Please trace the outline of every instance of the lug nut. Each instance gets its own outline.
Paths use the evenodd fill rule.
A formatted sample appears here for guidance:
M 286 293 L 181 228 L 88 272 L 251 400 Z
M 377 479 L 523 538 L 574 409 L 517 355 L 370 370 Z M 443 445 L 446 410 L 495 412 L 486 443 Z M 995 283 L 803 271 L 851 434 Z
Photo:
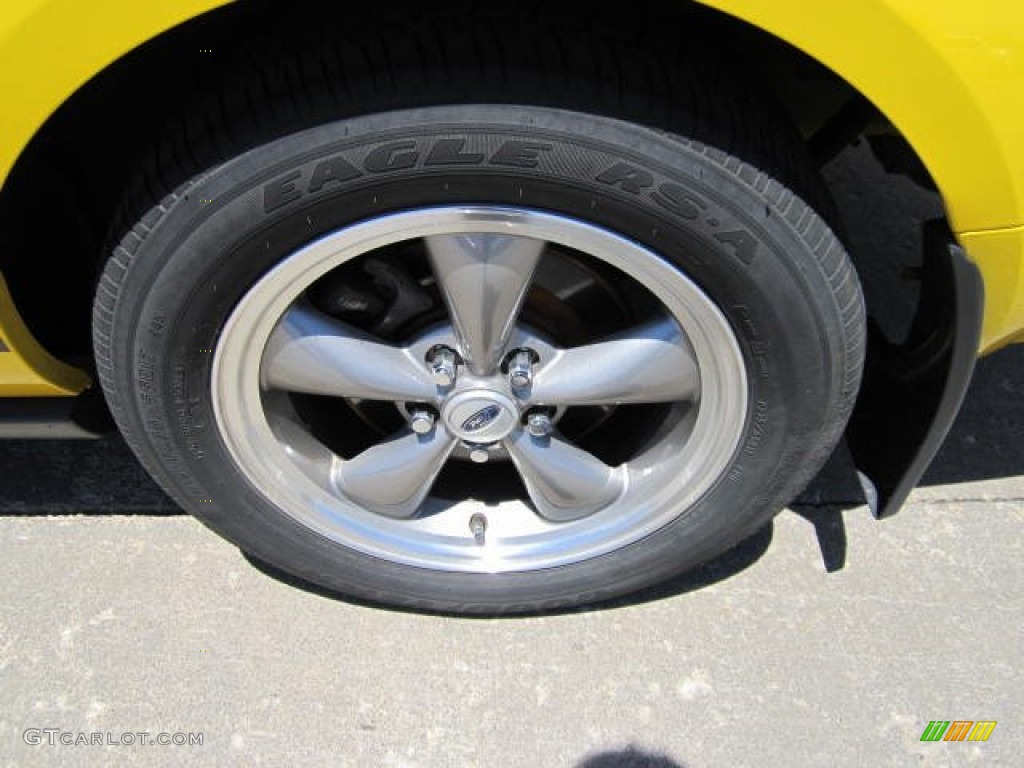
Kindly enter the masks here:
M 469 458 L 475 463 L 484 463 L 488 461 L 490 457 L 490 454 L 487 448 L 483 446 L 474 446 L 470 448 Z
M 476 512 L 470 519 L 469 524 L 470 530 L 477 544 L 482 546 L 485 542 L 485 537 L 487 526 L 487 519 L 485 515 Z
M 513 389 L 524 389 L 529 387 L 532 382 L 532 369 L 535 359 L 535 355 L 529 350 L 519 350 L 513 354 L 509 362 L 508 368 L 509 382 Z
M 550 415 L 545 412 L 541 411 L 528 414 L 527 419 L 527 430 L 529 434 L 535 437 L 544 437 L 550 435 L 554 429 L 554 425 Z
M 423 435 L 427 434 L 433 430 L 436 418 L 434 414 L 430 411 L 421 409 L 412 412 L 410 418 L 410 427 L 416 434 Z
M 432 352 L 428 360 L 431 371 L 432 380 L 437 386 L 450 387 L 455 383 L 457 372 L 457 358 L 455 352 L 447 347 L 439 347 Z

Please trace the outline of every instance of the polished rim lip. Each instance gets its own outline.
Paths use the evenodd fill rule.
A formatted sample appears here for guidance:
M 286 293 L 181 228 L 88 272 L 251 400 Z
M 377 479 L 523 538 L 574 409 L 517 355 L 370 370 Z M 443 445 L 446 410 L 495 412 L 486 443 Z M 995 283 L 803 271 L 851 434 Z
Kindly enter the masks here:
M 717 482 L 736 451 L 746 421 L 748 401 L 746 367 L 728 321 L 706 295 L 677 268 L 647 248 L 593 224 L 558 214 L 501 206 L 447 206 L 392 213 L 343 228 L 296 251 L 262 277 L 241 300 L 226 323 L 213 357 L 212 380 L 214 411 L 220 435 L 242 473 L 264 498 L 302 525 L 344 545 L 374 557 L 435 570 L 485 573 L 527 571 L 566 565 L 606 554 L 638 541 L 683 515 Z M 462 233 L 502 234 L 537 238 L 581 251 L 617 267 L 650 290 L 680 324 L 692 347 L 700 370 L 701 394 L 695 417 L 686 418 L 645 453 L 655 465 L 670 458 L 677 469 L 671 480 L 644 494 L 635 493 L 644 473 L 630 471 L 623 497 L 605 509 L 574 522 L 548 525 L 549 531 L 511 538 L 492 547 L 474 547 L 471 538 L 436 532 L 418 522 L 387 519 L 328 493 L 294 463 L 272 430 L 263 409 L 259 375 L 262 352 L 279 318 L 311 283 L 340 264 L 390 243 L 434 235 Z M 466 520 L 484 505 L 468 501 L 450 505 L 446 514 L 464 512 Z M 690 431 L 680 445 L 671 444 L 684 423 Z M 439 499 L 426 502 L 438 508 Z

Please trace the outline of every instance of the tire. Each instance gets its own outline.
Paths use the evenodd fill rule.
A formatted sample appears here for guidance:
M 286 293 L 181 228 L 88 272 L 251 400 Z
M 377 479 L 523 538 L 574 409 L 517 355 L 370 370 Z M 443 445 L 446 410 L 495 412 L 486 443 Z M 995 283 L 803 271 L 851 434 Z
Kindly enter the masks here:
M 140 216 L 111 255 L 96 293 L 94 333 L 98 372 L 116 421 L 139 459 L 182 507 L 261 562 L 334 592 L 383 604 L 457 613 L 516 613 L 591 603 L 652 585 L 706 561 L 760 528 L 801 490 L 835 446 L 856 396 L 863 359 L 864 323 L 860 286 L 841 245 L 816 210 L 829 209 L 795 142 L 780 128 L 776 147 L 717 123 L 684 135 L 609 117 L 608 103 L 589 111 L 545 106 L 456 103 L 439 90 L 435 106 L 374 111 L 372 100 L 345 117 L 306 119 L 311 127 L 288 134 L 272 126 L 247 149 L 229 150 Z M 715 98 L 740 110 L 747 97 L 718 83 Z M 486 303 L 469 284 L 491 291 Z

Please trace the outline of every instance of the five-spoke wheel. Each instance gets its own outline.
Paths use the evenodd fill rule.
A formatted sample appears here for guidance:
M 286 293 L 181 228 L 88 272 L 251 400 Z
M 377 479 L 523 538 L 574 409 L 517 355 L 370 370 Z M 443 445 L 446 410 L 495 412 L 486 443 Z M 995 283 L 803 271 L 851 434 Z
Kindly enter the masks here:
M 422 209 L 369 220 L 331 234 L 290 255 L 252 287 L 229 319 L 217 347 L 212 375 L 218 423 L 235 460 L 251 482 L 288 515 L 330 537 L 396 562 L 437 569 L 491 572 L 545 568 L 607 553 L 654 531 L 692 504 L 719 476 L 737 448 L 747 412 L 746 371 L 728 322 L 699 288 L 653 252 L 592 224 L 522 208 L 463 206 Z M 430 266 L 419 287 L 438 296 L 448 318 L 426 312 L 401 343 L 389 342 L 317 308 L 308 290 L 337 270 L 396 251 L 421 251 Z M 533 289 L 537 305 L 580 290 L 583 273 L 565 268 L 562 252 L 609 271 L 640 294 L 629 326 L 612 335 L 567 348 L 559 345 L 557 324 L 543 333 L 522 310 Z M 296 394 L 324 396 L 354 403 L 392 403 L 405 422 L 349 455 L 339 455 L 300 414 Z M 623 419 L 614 438 L 630 447 L 627 456 L 613 465 L 561 433 L 559 422 L 588 407 L 610 419 L 609 412 L 622 405 L 658 406 L 659 419 Z M 431 497 L 431 490 L 446 462 L 507 462 L 519 472 L 522 492 L 506 494 L 499 504 L 479 502 L 468 482 L 461 497 Z

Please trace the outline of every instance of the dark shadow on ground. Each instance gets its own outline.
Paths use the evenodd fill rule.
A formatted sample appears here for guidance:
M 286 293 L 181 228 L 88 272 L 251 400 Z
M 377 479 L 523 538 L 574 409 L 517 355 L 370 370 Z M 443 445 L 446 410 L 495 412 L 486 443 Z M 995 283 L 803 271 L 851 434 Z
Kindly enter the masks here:
M 157 485 L 142 468 L 119 435 L 114 434 L 95 440 L 55 441 L 41 440 L 0 442 L 0 515 L 163 515 L 182 514 L 181 510 Z
M 686 766 L 663 754 L 631 746 L 621 750 L 608 751 L 595 754 L 586 758 L 577 764 L 576 768 L 686 768 Z

